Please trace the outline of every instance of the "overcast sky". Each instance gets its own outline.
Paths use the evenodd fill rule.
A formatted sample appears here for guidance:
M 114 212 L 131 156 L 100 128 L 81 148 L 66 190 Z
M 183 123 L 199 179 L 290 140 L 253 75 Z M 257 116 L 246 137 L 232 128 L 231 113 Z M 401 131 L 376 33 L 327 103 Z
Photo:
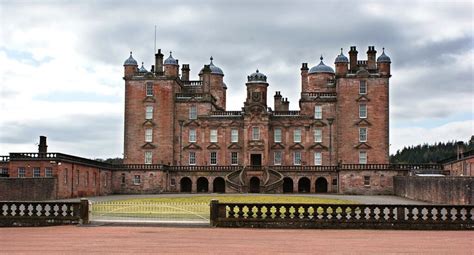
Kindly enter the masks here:
M 123 150 L 123 121 L 124 99 L 123 63 L 132 50 L 134 58 L 149 69 L 153 61 L 154 37 L 154 26 L 157 25 L 157 47 L 166 52 L 173 51 L 173 56 L 183 63 L 191 64 L 191 79 L 197 79 L 197 74 L 212 54 L 215 64 L 224 70 L 227 87 L 227 110 L 238 110 L 243 106 L 246 76 L 258 69 L 268 76 L 270 100 L 278 89 L 290 100 L 290 109 L 298 110 L 301 62 L 308 62 L 310 67 L 318 64 L 321 53 L 326 64 L 333 66 L 334 60 L 342 47 L 346 56 L 350 46 L 358 46 L 359 59 L 366 59 L 367 46 L 374 45 L 380 55 L 383 46 L 392 60 L 392 76 L 390 86 L 390 151 L 394 153 L 405 146 L 442 141 L 459 140 L 467 141 L 473 133 L 473 64 L 474 60 L 473 31 L 473 5 L 471 1 L 294 1 L 108 1 L 0 1 L 0 155 L 22 151 L 36 151 L 39 134 L 48 136 L 49 150 L 93 158 L 121 157 Z

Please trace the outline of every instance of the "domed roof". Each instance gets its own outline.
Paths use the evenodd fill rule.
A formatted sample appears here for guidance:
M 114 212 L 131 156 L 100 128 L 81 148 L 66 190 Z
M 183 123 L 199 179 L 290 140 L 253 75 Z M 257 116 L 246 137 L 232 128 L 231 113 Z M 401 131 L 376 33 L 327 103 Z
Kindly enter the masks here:
M 130 56 L 129 58 L 125 60 L 124 65 L 125 66 L 130 65 L 137 66 L 138 64 L 136 60 L 132 57 L 132 52 L 130 52 Z
M 255 73 L 252 73 L 252 74 L 248 76 L 248 82 L 266 82 L 267 78 L 267 76 L 262 73 L 260 73 L 258 69 L 257 69 Z
M 178 67 L 178 62 L 177 60 L 173 58 L 172 53 L 170 50 L 170 56 L 164 61 L 164 65 L 177 65 Z
M 215 74 L 224 76 L 224 74 L 221 68 L 218 67 L 213 64 L 213 58 L 211 55 L 210 59 L 210 63 L 209 66 L 211 70 L 211 74 Z M 200 75 L 203 73 L 203 69 L 205 68 L 202 68 L 199 73 Z
M 335 60 L 335 63 L 348 63 L 349 61 L 347 57 L 343 54 L 343 48 L 341 48 L 341 52 L 340 55 L 337 56 Z
M 385 56 L 384 49 L 383 47 L 383 51 L 381 55 L 377 58 L 377 62 L 380 62 L 391 63 L 391 61 L 390 56 L 389 58 L 386 54 Z
M 309 70 L 309 74 L 316 73 L 330 73 L 334 74 L 334 70 L 331 67 L 327 66 L 323 63 L 323 58 L 321 54 L 320 60 L 321 60 L 319 64 L 318 65 L 313 67 Z
M 148 72 L 144 66 L 144 64 L 142 61 L 142 65 L 139 69 L 138 72 L 141 73 L 147 73 Z

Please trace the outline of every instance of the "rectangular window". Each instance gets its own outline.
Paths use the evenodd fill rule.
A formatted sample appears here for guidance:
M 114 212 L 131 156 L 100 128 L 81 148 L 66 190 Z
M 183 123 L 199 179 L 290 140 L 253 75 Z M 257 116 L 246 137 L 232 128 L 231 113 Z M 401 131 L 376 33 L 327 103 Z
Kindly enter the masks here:
M 9 172 L 8 174 L 8 169 L 6 168 L 2 168 L 1 170 L 1 174 L 4 176 L 8 176 Z
M 153 84 L 151 83 L 147 83 L 146 86 L 146 96 L 153 96 Z
M 80 174 L 79 170 L 76 170 L 76 184 L 78 187 L 80 180 Z
M 149 128 L 148 128 L 146 129 L 145 130 L 145 142 L 152 142 L 153 138 L 152 140 L 153 134 L 153 129 Z
M 125 184 L 126 182 L 126 178 L 125 174 L 121 174 L 121 184 Z
M 301 153 L 300 151 L 296 151 L 294 152 L 293 163 L 295 165 L 301 165 Z
M 367 94 L 367 87 L 366 82 L 365 80 L 361 80 L 359 84 L 359 94 Z
M 252 140 L 260 140 L 260 131 L 259 127 L 253 127 L 252 130 Z
M 274 154 L 274 165 L 281 165 L 282 163 L 282 152 L 280 151 L 275 151 Z
M 64 184 L 67 184 L 68 182 L 68 171 L 67 167 L 64 171 Z
M 231 165 L 238 165 L 238 152 L 231 152 Z
M 196 119 L 197 119 L 197 107 L 193 105 L 194 106 L 190 106 L 189 111 L 189 119 L 193 120 Z
M 367 152 L 365 151 L 360 151 L 359 154 L 359 164 L 367 164 Z
M 365 104 L 360 104 L 359 107 L 359 118 L 367 118 L 367 105 Z
M 20 167 L 19 169 L 18 167 L 18 177 L 21 178 L 25 177 L 26 176 L 26 172 L 24 167 Z
M 282 130 L 280 128 L 276 128 L 274 131 L 274 142 L 277 143 L 281 143 L 282 141 Z
M 134 185 L 140 185 L 141 181 L 141 176 L 139 175 L 134 175 Z
M 314 164 L 317 165 L 322 165 L 322 153 L 320 152 L 315 152 L 314 157 Z
M 238 141 L 238 130 L 236 129 L 232 129 L 231 132 L 231 142 L 233 143 L 237 143 Z
M 34 168 L 33 169 L 33 177 L 37 178 L 40 177 L 40 168 L 36 167 Z
M 190 129 L 189 132 L 189 142 L 196 142 L 197 140 L 197 136 L 196 129 Z
M 146 151 L 145 154 L 145 162 L 143 163 L 148 164 L 152 164 L 152 152 L 150 151 Z
M 322 129 L 315 129 L 314 132 L 314 142 L 319 143 L 323 142 L 322 141 Z
M 189 152 L 189 165 L 196 165 L 196 153 L 194 152 Z
M 153 106 L 146 106 L 146 115 L 145 117 L 148 121 L 149 120 L 153 119 Z
M 366 142 L 367 140 L 367 128 L 363 127 L 361 128 L 359 128 L 359 141 L 362 142 Z
M 370 186 L 370 176 L 364 176 L 364 186 Z
M 48 167 L 46 168 L 45 169 L 45 177 L 52 177 L 53 176 L 52 172 L 52 168 Z
M 301 141 L 301 129 L 295 129 L 294 132 L 294 143 L 300 143 Z
M 85 183 L 84 181 L 86 187 L 87 185 L 88 187 L 89 179 L 89 172 L 86 172 Z
M 211 152 L 210 155 L 210 164 L 213 165 L 217 165 L 217 152 Z
M 318 105 L 315 106 L 314 114 L 314 118 L 317 119 L 322 119 L 322 106 Z
M 211 129 L 210 132 L 210 142 L 213 143 L 217 143 L 218 139 L 218 133 L 217 129 Z

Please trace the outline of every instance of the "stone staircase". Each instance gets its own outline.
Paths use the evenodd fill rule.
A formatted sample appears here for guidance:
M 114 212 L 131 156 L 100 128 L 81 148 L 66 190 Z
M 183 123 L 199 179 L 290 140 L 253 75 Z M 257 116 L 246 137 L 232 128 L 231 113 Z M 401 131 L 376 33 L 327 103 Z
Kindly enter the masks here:
M 240 193 L 244 193 L 248 192 L 247 171 L 250 169 L 254 170 L 256 167 L 243 167 L 243 168 L 232 172 L 225 176 L 226 185 L 233 190 Z M 262 183 L 259 190 L 263 193 L 272 193 L 282 186 L 284 176 L 279 172 L 270 168 L 264 167 L 259 168 L 263 171 L 263 178 Z

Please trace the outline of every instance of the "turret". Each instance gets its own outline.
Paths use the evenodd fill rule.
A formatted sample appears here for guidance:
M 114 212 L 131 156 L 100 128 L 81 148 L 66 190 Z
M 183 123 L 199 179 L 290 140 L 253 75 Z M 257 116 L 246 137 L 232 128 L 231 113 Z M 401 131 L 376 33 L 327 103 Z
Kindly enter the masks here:
M 178 60 L 173 58 L 172 53 L 170 50 L 170 55 L 164 62 L 164 72 L 165 76 L 172 77 L 178 77 L 179 71 L 179 67 Z
M 158 76 L 163 74 L 163 54 L 161 53 L 161 49 L 158 49 L 158 51 L 155 55 L 155 66 L 154 70 L 156 75 Z
M 210 92 L 216 99 L 216 105 L 222 109 L 220 110 L 225 110 L 226 104 L 226 92 L 227 88 L 223 80 L 224 74 L 221 68 L 217 67 L 213 62 L 213 58 L 211 55 L 210 60 L 209 68 L 210 70 L 209 86 Z M 200 72 L 199 74 L 201 78 L 201 80 L 205 80 L 203 79 L 203 75 L 204 67 Z
M 181 72 L 182 70 L 182 75 L 181 80 L 184 81 L 189 81 L 189 77 L 190 71 L 189 64 L 183 64 L 182 67 Z
M 348 70 L 348 65 L 349 61 L 347 57 L 343 54 L 343 48 L 341 48 L 341 52 L 340 55 L 337 56 L 335 60 L 336 72 L 335 71 L 336 76 L 344 76 L 347 74 Z
M 248 82 L 246 83 L 247 89 L 247 98 L 245 104 L 246 105 L 255 104 L 259 104 L 263 105 L 266 110 L 267 104 L 267 100 L 266 102 L 267 96 L 267 89 L 268 85 L 267 81 L 267 77 L 257 69 L 255 73 L 253 73 L 246 78 L 248 78 Z
M 318 65 L 311 68 L 308 73 L 308 80 L 307 89 L 301 92 L 325 92 L 329 90 L 328 84 L 332 79 L 333 81 L 335 73 L 333 69 L 333 68 L 330 67 L 324 64 L 322 55 L 320 58 L 320 62 Z
M 302 91 L 308 91 L 308 64 L 306 63 L 302 63 L 301 72 L 301 81 Z
M 390 76 L 391 74 L 390 67 L 391 63 L 391 59 L 386 55 L 383 47 L 383 51 L 382 53 L 377 59 L 377 67 L 380 74 L 384 76 Z
M 132 53 L 131 51 L 130 54 L 129 58 L 125 60 L 124 65 L 124 78 L 129 78 L 133 76 L 138 70 L 138 65 L 137 61 L 133 58 Z
M 368 46 L 367 57 L 367 69 L 370 70 L 375 70 L 376 68 L 376 55 L 377 51 L 376 51 L 374 46 Z
M 358 53 L 356 49 L 356 46 L 351 46 L 350 48 L 349 55 L 350 61 L 349 59 L 350 65 L 350 70 L 353 71 L 357 71 L 358 68 L 357 63 L 357 55 Z

